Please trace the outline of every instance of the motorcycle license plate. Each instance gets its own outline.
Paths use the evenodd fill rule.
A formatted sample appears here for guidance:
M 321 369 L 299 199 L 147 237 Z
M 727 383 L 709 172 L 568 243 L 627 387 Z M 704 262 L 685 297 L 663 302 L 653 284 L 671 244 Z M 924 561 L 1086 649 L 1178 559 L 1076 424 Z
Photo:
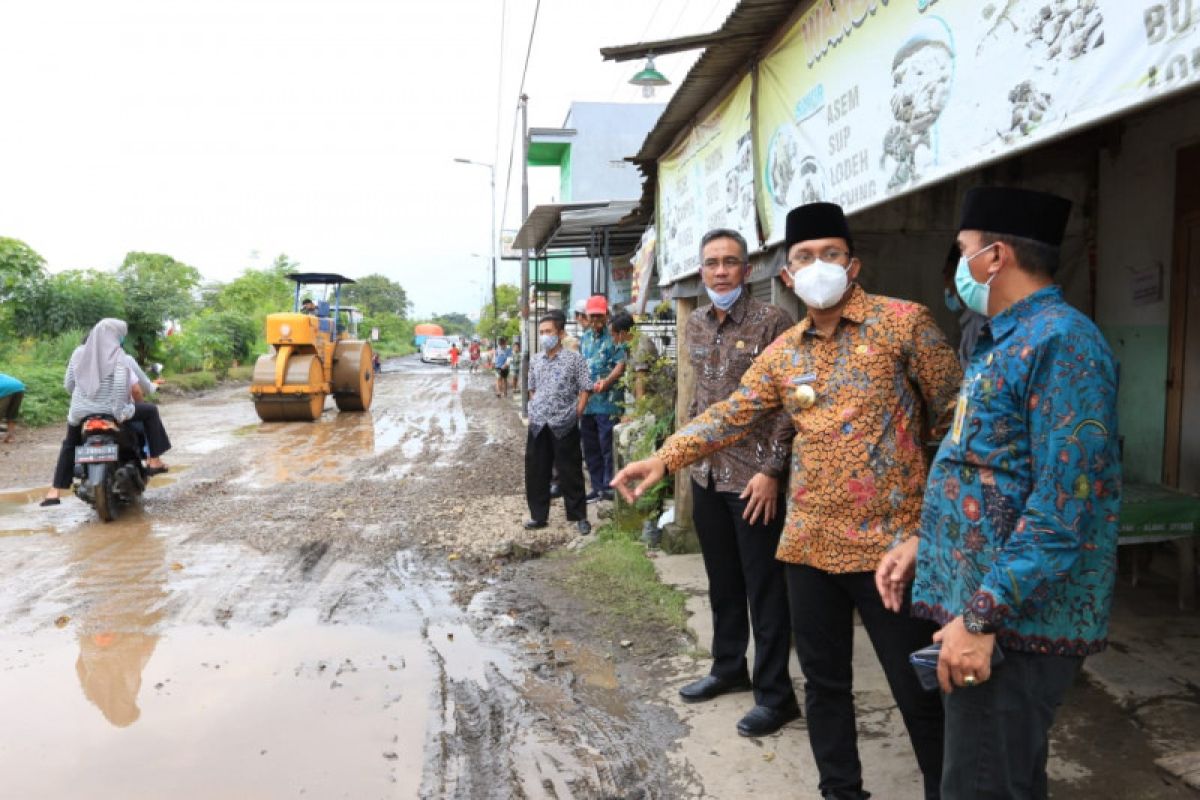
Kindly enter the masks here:
M 111 445 L 87 446 L 80 446 L 76 447 L 75 463 L 90 463 L 113 462 L 118 461 L 118 447 L 115 443 Z

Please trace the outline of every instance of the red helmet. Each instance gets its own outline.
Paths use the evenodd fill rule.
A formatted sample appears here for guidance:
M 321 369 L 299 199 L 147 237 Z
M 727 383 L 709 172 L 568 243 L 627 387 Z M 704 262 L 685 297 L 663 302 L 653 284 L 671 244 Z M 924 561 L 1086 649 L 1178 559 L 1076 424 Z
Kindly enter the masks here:
M 606 298 L 602 295 L 594 295 L 587 299 L 586 308 L 587 315 L 598 314 L 608 314 L 608 306 Z

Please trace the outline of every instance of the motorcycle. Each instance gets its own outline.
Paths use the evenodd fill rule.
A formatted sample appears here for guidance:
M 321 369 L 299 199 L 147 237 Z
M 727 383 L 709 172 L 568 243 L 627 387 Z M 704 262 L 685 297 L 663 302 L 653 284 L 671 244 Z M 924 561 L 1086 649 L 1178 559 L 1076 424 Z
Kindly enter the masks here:
M 121 507 L 134 503 L 146 488 L 147 475 L 141 459 L 135 432 L 130 428 L 123 428 L 114 418 L 107 416 L 90 416 L 82 422 L 82 444 L 75 449 L 75 476 L 81 480 L 75 490 L 76 496 L 94 507 L 102 521 L 109 522 L 115 519 Z

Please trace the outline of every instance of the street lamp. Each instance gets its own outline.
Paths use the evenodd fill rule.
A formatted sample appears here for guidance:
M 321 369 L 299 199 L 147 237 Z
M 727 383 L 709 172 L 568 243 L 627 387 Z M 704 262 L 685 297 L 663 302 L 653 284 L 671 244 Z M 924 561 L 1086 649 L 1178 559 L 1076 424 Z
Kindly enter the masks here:
M 456 163 L 479 166 L 487 168 L 490 174 L 491 204 L 491 290 L 494 319 L 499 318 L 496 283 L 497 267 L 497 256 L 496 213 L 496 197 L 495 168 L 494 164 L 475 161 L 463 158 L 453 158 Z
M 656 87 L 669 85 L 670 81 L 659 71 L 654 66 L 654 56 L 650 54 L 643 69 L 637 73 L 628 83 L 642 87 L 642 96 L 648 98 L 653 96 Z

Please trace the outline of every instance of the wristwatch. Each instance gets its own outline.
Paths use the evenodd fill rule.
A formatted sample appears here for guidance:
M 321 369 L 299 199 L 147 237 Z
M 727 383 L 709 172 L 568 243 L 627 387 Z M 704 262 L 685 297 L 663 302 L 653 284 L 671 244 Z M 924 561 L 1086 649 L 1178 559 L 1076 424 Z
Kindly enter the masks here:
M 993 634 L 997 631 L 995 624 L 989 621 L 972 609 L 968 608 L 963 612 L 962 617 L 964 626 L 968 632 L 976 635 Z

